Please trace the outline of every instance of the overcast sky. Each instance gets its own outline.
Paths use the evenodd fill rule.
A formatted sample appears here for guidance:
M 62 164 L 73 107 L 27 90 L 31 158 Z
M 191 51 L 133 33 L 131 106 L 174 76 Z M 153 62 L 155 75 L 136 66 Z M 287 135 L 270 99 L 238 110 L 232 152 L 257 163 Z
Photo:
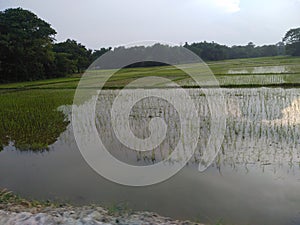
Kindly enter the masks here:
M 13 7 L 21 7 L 30 10 L 51 24 L 58 33 L 56 37 L 57 41 L 63 41 L 69 38 L 77 40 L 89 48 L 96 49 L 103 47 L 124 45 L 133 42 L 147 40 L 165 41 L 180 44 L 185 42 L 214 41 L 223 44 L 231 45 L 246 44 L 251 41 L 258 45 L 278 43 L 289 28 L 300 27 L 300 0 L 48 0 L 0 0 L 0 10 Z

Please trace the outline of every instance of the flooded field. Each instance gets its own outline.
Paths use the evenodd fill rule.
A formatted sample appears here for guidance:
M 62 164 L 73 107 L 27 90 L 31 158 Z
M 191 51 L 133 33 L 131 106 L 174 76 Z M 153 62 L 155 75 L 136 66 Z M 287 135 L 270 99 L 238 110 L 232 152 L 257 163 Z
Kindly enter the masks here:
M 107 205 L 122 204 L 135 210 L 148 210 L 179 219 L 189 219 L 211 224 L 215 224 L 220 221 L 224 224 L 299 224 L 300 220 L 299 196 L 300 176 L 300 89 L 264 88 L 222 89 L 226 102 L 226 131 L 220 152 L 212 165 L 203 173 L 198 171 L 199 161 L 205 152 L 211 125 L 209 108 L 204 93 L 198 89 L 190 89 L 186 90 L 195 102 L 201 123 L 197 128 L 200 130 L 200 136 L 195 154 L 183 170 L 165 182 L 153 186 L 136 188 L 127 187 L 113 183 L 96 174 L 87 164 L 82 157 L 75 142 L 71 124 L 67 128 L 47 151 L 38 152 L 18 150 L 11 142 L 0 154 L 0 186 L 5 187 L 25 197 L 56 200 L 78 204 L 94 203 Z M 150 135 L 148 127 L 151 120 L 157 117 L 163 118 L 168 126 L 168 134 L 162 144 L 152 151 L 142 153 L 131 150 L 118 141 L 110 123 L 111 114 L 107 112 L 119 91 L 107 90 L 100 93 L 97 105 L 97 128 L 101 138 L 112 155 L 121 161 L 138 166 L 152 165 L 166 158 L 172 152 L 180 137 L 180 122 L 178 113 L 168 102 L 155 98 L 147 98 L 137 102 L 130 114 L 130 127 L 136 136 L 143 139 Z M 60 110 L 70 117 L 71 106 L 59 106 Z
M 262 66 L 258 67 L 251 67 L 247 69 L 232 69 L 228 70 L 228 74 L 278 74 L 287 73 L 292 71 L 292 68 L 291 68 L 287 66 Z
M 125 224 L 146 225 L 158 224 L 245 225 L 300 225 L 300 29 L 295 21 L 299 21 L 300 0 L 265 2 L 237 0 L 200 0 L 147 2 L 143 1 L 77 1 L 75 5 L 65 1 L 0 1 L 0 225 L 76 225 Z

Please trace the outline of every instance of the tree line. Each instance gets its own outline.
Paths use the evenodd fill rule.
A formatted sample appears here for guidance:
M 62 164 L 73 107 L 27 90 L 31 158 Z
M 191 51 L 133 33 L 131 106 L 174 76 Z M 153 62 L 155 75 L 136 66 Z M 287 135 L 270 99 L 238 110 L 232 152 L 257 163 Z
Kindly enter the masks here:
M 0 83 L 27 81 L 67 76 L 68 74 L 81 73 L 93 62 L 102 55 L 108 52 L 112 53 L 122 51 L 122 54 L 134 54 L 137 47 L 126 49 L 123 47 L 113 48 L 103 48 L 96 50 L 91 50 L 74 40 L 69 39 L 63 42 L 55 43 L 55 39 L 56 31 L 52 28 L 50 24 L 37 17 L 33 12 L 19 8 L 5 10 L 0 12 Z M 213 42 L 185 43 L 184 47 L 192 51 L 206 61 L 211 60 L 219 60 L 285 55 L 300 56 L 300 28 L 289 30 L 281 41 L 273 45 L 256 46 L 251 42 L 245 46 L 233 46 L 231 47 Z M 160 65 L 154 62 L 131 65 L 131 67 Z M 159 44 L 146 47 L 138 47 L 146 50 L 153 53 Z M 179 48 L 175 46 L 164 46 L 164 50 L 168 52 L 168 48 Z

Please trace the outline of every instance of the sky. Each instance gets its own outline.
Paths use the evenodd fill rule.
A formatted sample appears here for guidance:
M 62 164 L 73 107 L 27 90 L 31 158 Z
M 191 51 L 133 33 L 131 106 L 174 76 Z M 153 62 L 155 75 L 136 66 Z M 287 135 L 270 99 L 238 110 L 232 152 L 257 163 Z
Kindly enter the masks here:
M 214 41 L 221 44 L 231 45 L 245 45 L 251 41 L 257 45 L 274 44 L 281 40 L 285 33 L 291 28 L 300 27 L 300 0 L 83 0 L 52 0 L 48 1 L 42 0 L 0 0 L 0 10 L 18 7 L 30 10 L 49 23 L 57 32 L 56 38 L 57 42 L 64 41 L 68 38 L 73 39 L 92 49 L 97 49 L 104 47 L 126 45 L 130 43 L 151 40 L 181 44 L 187 42 Z

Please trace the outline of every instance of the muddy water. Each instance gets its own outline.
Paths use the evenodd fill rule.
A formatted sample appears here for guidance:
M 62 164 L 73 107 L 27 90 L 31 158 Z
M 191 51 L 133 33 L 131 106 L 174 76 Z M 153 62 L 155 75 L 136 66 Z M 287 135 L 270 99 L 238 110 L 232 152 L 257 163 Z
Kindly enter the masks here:
M 166 216 L 170 216 L 181 219 L 191 219 L 214 224 L 218 221 L 227 224 L 300 224 L 300 172 L 299 168 L 300 156 L 300 89 L 272 89 L 260 88 L 258 89 L 224 89 L 227 106 L 226 110 L 227 122 L 225 135 L 221 150 L 214 163 L 203 174 L 198 171 L 198 162 L 204 150 L 210 128 L 209 116 L 210 112 L 202 92 L 195 90 L 188 90 L 194 100 L 201 119 L 201 135 L 195 155 L 187 166 L 175 176 L 164 182 L 153 186 L 136 188 L 122 186 L 111 182 L 98 175 L 86 164 L 77 147 L 72 130 L 70 126 L 47 151 L 41 153 L 21 152 L 12 145 L 6 146 L 0 154 L 0 186 L 5 187 L 27 197 L 65 201 L 77 204 L 97 203 L 107 205 L 122 203 L 135 210 L 147 210 L 154 211 Z M 134 134 L 140 138 L 145 138 L 149 136 L 147 125 L 152 118 L 157 117 L 163 118 L 169 127 L 167 138 L 155 151 L 141 154 L 124 147 L 110 131 L 109 114 L 106 109 L 111 103 L 116 95 L 115 91 L 108 91 L 99 96 L 97 109 L 98 115 L 97 119 L 98 129 L 108 131 L 100 134 L 111 154 L 120 160 L 130 164 L 141 166 L 153 164 L 165 159 L 176 144 L 180 136 L 178 132 L 180 125 L 178 114 L 175 109 L 166 102 L 155 98 L 151 98 L 138 102 L 132 110 L 130 117 L 130 125 Z M 69 107 L 62 107 L 67 114 Z

